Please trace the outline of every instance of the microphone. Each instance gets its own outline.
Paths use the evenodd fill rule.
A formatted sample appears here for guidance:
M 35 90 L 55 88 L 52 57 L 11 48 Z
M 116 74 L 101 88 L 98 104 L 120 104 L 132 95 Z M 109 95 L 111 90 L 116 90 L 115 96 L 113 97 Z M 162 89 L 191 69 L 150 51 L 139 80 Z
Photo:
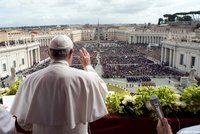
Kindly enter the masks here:
M 157 96 L 151 96 L 150 101 L 150 103 L 154 110 L 155 110 L 157 115 L 160 120 L 164 118 L 164 115 L 161 108 L 160 103 L 160 102 Z

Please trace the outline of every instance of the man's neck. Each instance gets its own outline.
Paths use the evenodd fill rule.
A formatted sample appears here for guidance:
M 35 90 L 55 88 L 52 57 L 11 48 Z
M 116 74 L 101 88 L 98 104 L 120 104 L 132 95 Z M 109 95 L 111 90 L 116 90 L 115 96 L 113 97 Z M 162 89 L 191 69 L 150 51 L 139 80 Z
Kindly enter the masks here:
M 56 60 L 52 59 L 50 63 L 50 64 L 57 63 L 67 64 L 69 67 L 69 63 L 65 60 Z

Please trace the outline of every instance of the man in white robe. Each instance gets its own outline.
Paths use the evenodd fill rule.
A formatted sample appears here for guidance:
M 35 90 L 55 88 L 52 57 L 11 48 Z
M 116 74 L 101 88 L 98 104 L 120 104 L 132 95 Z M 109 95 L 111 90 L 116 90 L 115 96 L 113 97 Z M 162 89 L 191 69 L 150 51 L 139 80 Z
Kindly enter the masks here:
M 15 126 L 15 120 L 9 112 L 0 104 L 0 134 L 15 134 L 16 131 Z
M 68 66 L 72 63 L 73 55 L 73 44 L 70 38 L 64 35 L 60 35 L 55 37 L 50 43 L 48 47 L 48 51 L 51 59 L 52 60 L 49 66 L 30 75 L 24 80 L 17 93 L 11 110 L 12 114 L 18 117 L 18 121 L 23 128 L 33 129 L 33 134 L 88 134 L 87 130 L 88 126 L 88 122 L 92 122 L 104 116 L 108 113 L 105 103 L 105 98 L 107 94 L 107 87 L 103 80 L 100 78 L 91 65 L 90 55 L 85 48 L 80 50 L 80 61 L 84 69 L 84 70 L 75 69 Z
M 17 134 L 17 132 L 25 134 L 31 134 L 31 131 L 27 131 L 22 128 L 21 128 L 16 119 L 18 117 L 14 117 L 11 113 L 6 110 L 6 107 L 1 104 L 0 105 L 0 134 Z

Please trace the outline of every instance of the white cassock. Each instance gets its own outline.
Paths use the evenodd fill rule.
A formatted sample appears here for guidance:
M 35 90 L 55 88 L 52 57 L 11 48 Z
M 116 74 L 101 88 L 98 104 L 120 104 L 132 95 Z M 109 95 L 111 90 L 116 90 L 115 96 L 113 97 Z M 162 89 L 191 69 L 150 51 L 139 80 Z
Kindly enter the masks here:
M 196 126 L 186 127 L 188 128 L 183 128 L 176 133 L 179 134 L 200 134 L 200 125 L 194 125 Z
M 15 132 L 15 118 L 13 118 L 11 114 L 5 109 L 0 105 L 0 134 L 15 134 L 16 130 Z
M 12 114 L 18 117 L 20 123 L 29 124 L 33 124 L 33 134 L 87 134 L 87 126 L 88 122 L 92 122 L 104 116 L 108 113 L 105 103 L 105 99 L 107 94 L 107 87 L 103 80 L 100 78 L 90 64 L 85 69 L 85 71 L 69 67 L 68 63 L 65 61 L 54 61 L 46 68 L 38 71 L 32 74 L 26 78 L 20 87 L 16 95 L 11 111 Z

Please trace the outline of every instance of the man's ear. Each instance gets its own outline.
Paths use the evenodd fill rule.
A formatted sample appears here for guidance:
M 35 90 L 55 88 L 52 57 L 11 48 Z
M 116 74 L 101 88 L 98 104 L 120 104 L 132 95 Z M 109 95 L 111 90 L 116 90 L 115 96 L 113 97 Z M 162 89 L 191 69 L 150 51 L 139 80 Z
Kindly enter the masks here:
M 71 49 L 67 55 L 67 61 L 69 64 L 70 66 L 72 64 L 73 54 L 73 49 Z
M 70 58 L 71 57 L 74 51 L 72 48 L 69 53 Z

